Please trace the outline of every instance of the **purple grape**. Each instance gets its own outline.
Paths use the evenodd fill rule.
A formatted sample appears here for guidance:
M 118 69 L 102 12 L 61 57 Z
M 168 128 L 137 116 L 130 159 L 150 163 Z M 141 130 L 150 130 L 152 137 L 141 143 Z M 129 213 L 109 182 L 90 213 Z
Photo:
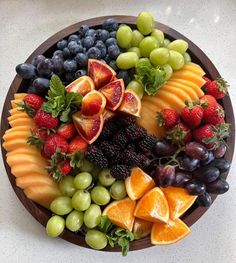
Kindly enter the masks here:
M 155 178 L 159 186 L 163 187 L 167 187 L 171 185 L 174 182 L 175 178 L 175 167 L 170 165 L 165 165 L 167 166 L 157 167 L 155 173 Z
M 173 186 L 180 187 L 184 187 L 188 181 L 189 181 L 193 178 L 192 177 L 191 173 L 184 171 L 177 171 L 175 175 L 175 179 L 173 183 L 172 184 Z
M 51 59 L 46 58 L 46 59 L 40 62 L 37 66 L 37 71 L 40 77 L 44 77 L 46 78 L 51 76 L 53 72 L 54 66 L 53 68 L 53 64 L 51 60 Z
M 225 155 L 227 148 L 225 144 L 221 144 L 217 149 L 213 150 L 213 155 L 214 153 L 215 158 L 221 158 Z
M 34 57 L 32 61 L 32 63 L 36 68 L 37 66 L 41 61 L 45 60 L 45 56 L 43 55 L 38 55 Z
M 33 87 L 36 92 L 36 94 L 40 95 L 45 94 L 48 90 L 50 83 L 50 81 L 48 79 L 44 78 L 36 78 L 33 82 Z
M 59 75 L 63 73 L 64 72 L 63 59 L 61 57 L 57 56 L 53 56 L 52 61 L 54 68 L 54 73 L 59 74 Z
M 189 156 L 195 159 L 202 160 L 206 160 L 208 157 L 208 150 L 201 144 L 197 142 L 190 142 L 186 144 L 185 149 L 185 153 Z
M 216 159 L 210 163 L 210 166 L 213 166 L 219 169 L 221 173 L 227 172 L 229 170 L 230 166 L 230 162 L 225 159 L 221 158 L 222 159 Z
M 207 166 L 199 168 L 193 172 L 194 178 L 206 183 L 209 183 L 214 181 L 220 176 L 220 172 L 218 168 L 211 166 Z
M 201 161 L 201 165 L 205 166 L 206 165 L 210 164 L 215 158 L 212 151 L 209 151 L 208 154 L 208 158 L 205 160 Z
M 197 201 L 198 205 L 204 207 L 208 208 L 212 204 L 212 200 L 211 196 L 208 192 L 204 192 L 204 193 L 198 196 Z
M 181 168 L 187 171 L 193 171 L 197 169 L 199 165 L 200 161 L 198 159 L 194 159 L 190 157 L 186 156 L 185 155 L 181 161 L 180 159 L 181 167 Z
M 229 185 L 226 180 L 220 177 L 218 179 L 213 182 L 212 182 L 208 184 L 207 185 L 207 190 L 209 193 L 216 194 L 223 194 L 229 190 Z
M 155 155 L 158 156 L 170 156 L 174 154 L 176 152 L 177 148 L 175 145 L 171 144 L 168 142 L 164 140 L 160 140 L 162 141 L 158 141 L 155 145 L 153 149 Z
M 186 183 L 185 188 L 190 195 L 199 195 L 204 193 L 206 189 L 206 187 L 204 183 L 202 183 L 195 179 L 194 179 L 190 180 L 190 181 Z
M 16 70 L 17 74 L 23 78 L 24 79 L 31 79 L 36 77 L 36 69 L 34 65 L 27 63 L 24 63 L 20 64 L 16 66 Z

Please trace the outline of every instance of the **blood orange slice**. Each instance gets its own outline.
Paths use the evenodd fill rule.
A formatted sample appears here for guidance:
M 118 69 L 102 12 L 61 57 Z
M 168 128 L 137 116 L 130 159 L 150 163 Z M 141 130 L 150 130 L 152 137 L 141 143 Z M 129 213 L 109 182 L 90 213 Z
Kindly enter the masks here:
M 131 115 L 138 117 L 140 117 L 141 105 L 141 101 L 140 99 L 133 91 L 129 90 L 125 90 L 123 99 L 119 108 L 118 109 L 119 111 L 130 114 Z
M 95 89 L 95 86 L 93 80 L 88 76 L 82 76 L 75 80 L 66 87 L 66 91 L 69 92 L 81 93 L 82 96 L 84 96 L 91 91 Z

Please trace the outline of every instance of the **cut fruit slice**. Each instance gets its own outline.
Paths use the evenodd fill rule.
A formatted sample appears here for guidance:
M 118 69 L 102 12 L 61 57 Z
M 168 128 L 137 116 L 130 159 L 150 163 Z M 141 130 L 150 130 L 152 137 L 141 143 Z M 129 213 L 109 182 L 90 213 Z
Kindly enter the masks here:
M 102 114 L 100 115 L 98 115 L 93 118 L 82 115 L 81 111 L 76 113 L 72 116 L 75 127 L 84 140 L 90 144 L 91 144 L 97 139 L 101 132 L 103 127 L 103 123 L 104 123 Z
M 165 91 L 169 92 L 173 94 L 177 94 L 175 95 L 181 99 L 181 100 L 185 102 L 186 101 L 192 101 L 192 99 L 188 92 L 186 92 L 182 89 L 177 88 L 179 87 L 172 86 L 168 84 L 167 84 L 163 87 L 165 87 Z
M 106 105 L 106 99 L 103 94 L 98 91 L 94 90 L 86 94 L 82 100 L 82 102 L 81 111 L 83 115 L 92 117 L 93 116 L 101 114 L 103 112 Z
M 17 138 L 27 139 L 31 134 L 30 130 L 26 131 L 16 131 L 4 134 L 3 139 L 5 141 L 9 141 L 13 140 Z
M 130 177 L 126 178 L 125 183 L 126 188 L 128 196 L 133 200 L 136 200 L 140 198 L 147 192 L 151 189 L 155 187 L 155 184 L 153 179 L 147 174 L 137 167 L 136 167 L 132 169 Z
M 17 119 L 10 121 L 9 122 L 10 126 L 13 127 L 20 126 L 24 125 L 22 126 L 27 126 L 29 129 L 34 127 L 35 125 L 32 119 L 30 118 L 17 118 Z
M 15 93 L 14 95 L 14 99 L 19 99 L 23 100 L 24 98 L 27 94 L 28 93 Z
M 127 113 L 134 116 L 139 117 L 140 117 L 141 105 L 141 101 L 139 97 L 133 91 L 129 90 L 125 90 L 123 99 L 119 108 L 117 109 L 121 112 Z
M 137 218 L 135 218 L 135 219 L 132 232 L 133 232 L 134 236 L 135 239 L 137 240 L 145 237 L 150 234 L 152 229 L 153 224 L 154 223 L 150 222 Z
M 185 64 L 183 68 L 181 69 L 185 69 L 193 72 L 199 76 L 201 76 L 201 77 L 205 75 L 205 73 L 200 66 L 194 63 L 190 63 L 192 62 Z
M 16 139 L 9 141 L 5 141 L 3 144 L 3 148 L 7 151 L 11 151 L 19 147 L 22 147 L 27 146 L 27 142 L 26 139 L 20 138 L 18 139 L 17 137 Z
M 52 186 L 56 188 L 58 185 L 57 183 L 53 181 L 53 179 L 49 176 L 44 176 L 31 173 L 33 174 L 25 176 L 24 176 L 16 178 L 16 185 L 22 189 L 29 188 L 27 187 L 33 186 L 44 185 L 48 185 Z
M 171 78 L 175 78 L 176 80 L 176 78 L 185 79 L 190 81 L 196 84 L 200 87 L 202 87 L 205 83 L 206 82 L 202 77 L 195 74 L 188 70 L 184 70 L 180 69 L 182 70 L 175 71 L 172 76 Z
M 128 229 L 128 230 L 132 231 L 134 220 L 134 213 L 136 202 L 137 201 L 134 201 L 129 198 L 126 198 L 118 201 L 114 201 L 107 206 L 103 212 L 103 215 L 107 215 L 113 224 L 114 224 L 122 228 Z
M 168 223 L 161 223 L 161 222 L 153 224 L 152 230 L 151 233 L 151 243 L 154 245 L 165 245 L 174 243 L 182 239 L 186 236 L 191 232 L 190 228 L 181 220 L 177 218 L 178 219 L 173 220 L 169 220 Z
M 18 154 L 26 154 L 37 157 L 42 157 L 40 158 L 44 159 L 38 150 L 35 146 L 32 146 L 28 145 L 30 146 L 20 147 L 19 148 L 12 150 L 14 151 L 7 152 L 6 157 Z
M 19 164 L 26 165 L 26 167 L 29 163 L 33 163 L 39 165 L 43 167 L 45 167 L 47 166 L 47 162 L 41 156 L 40 158 L 33 155 L 25 154 L 14 154 L 16 155 L 11 155 L 7 157 L 7 162 L 9 165 L 10 166 L 14 166 Z
M 27 131 L 27 133 L 30 129 L 30 127 L 24 126 L 20 125 L 22 126 L 18 126 L 10 128 L 7 130 L 6 130 L 5 134 L 11 133 L 17 131 Z
M 166 198 L 169 205 L 170 213 L 170 218 L 173 219 L 179 218 L 181 216 L 192 206 L 195 201 L 197 197 L 198 196 L 189 195 L 186 191 L 186 190 L 182 188 L 169 186 L 170 187 L 164 188 L 162 188 L 162 190 Z
M 43 167 L 39 165 L 32 163 L 28 163 L 27 166 L 23 164 L 19 164 L 11 167 L 11 173 L 16 177 L 26 176 L 31 174 L 33 173 L 42 175 L 47 176 L 48 176 L 48 172 L 46 171 L 45 167 Z
M 99 91 L 106 97 L 107 103 L 106 107 L 111 110 L 114 111 L 119 107 L 123 99 L 124 93 L 125 88 L 123 79 L 118 79 L 109 83 L 105 86 L 100 89 Z
M 116 73 L 111 67 L 106 64 L 101 62 L 101 61 L 94 59 L 89 59 L 88 62 L 88 74 L 93 80 L 95 84 L 96 89 L 98 89 L 104 86 L 110 82 L 112 81 L 116 74 Z
M 18 104 L 22 103 L 22 99 L 13 99 L 15 100 L 11 100 L 11 104 L 12 108 L 16 108 L 19 107 Z
M 93 80 L 88 76 L 83 76 L 78 78 L 67 86 L 66 87 L 66 91 L 69 92 L 81 93 L 82 96 L 84 96 L 91 91 L 95 89 L 95 86 Z
M 162 221 L 163 222 L 167 222 L 169 218 L 169 207 L 166 199 L 162 191 L 159 187 L 155 187 L 143 196 L 139 201 L 136 207 L 134 215 L 137 217 L 147 221 L 154 222 L 158 222 Z
M 109 119 L 113 117 L 115 114 L 114 112 L 110 111 L 109 110 L 105 108 L 103 114 L 104 123 L 105 122 Z
M 19 118 L 29 118 L 29 117 L 26 113 L 22 112 L 11 116 L 10 116 L 7 118 L 9 122 L 13 121 Z

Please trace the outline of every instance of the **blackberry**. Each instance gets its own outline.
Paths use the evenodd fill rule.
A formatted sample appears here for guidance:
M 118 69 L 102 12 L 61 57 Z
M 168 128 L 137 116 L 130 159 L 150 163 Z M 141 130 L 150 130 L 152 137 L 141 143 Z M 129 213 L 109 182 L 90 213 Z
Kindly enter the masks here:
M 125 134 L 124 130 L 119 130 L 114 136 L 112 142 L 117 145 L 120 146 L 121 149 L 125 149 L 126 145 L 128 144 L 128 140 Z
M 131 143 L 127 145 L 126 150 L 127 150 L 131 151 L 136 152 L 136 148 L 135 144 Z
M 92 163 L 96 166 L 100 168 L 104 168 L 108 167 L 108 161 L 107 159 L 102 152 L 97 146 L 93 145 L 89 145 L 85 154 L 86 159 Z
M 137 126 L 136 124 L 132 124 L 128 126 L 125 130 L 126 136 L 130 141 L 134 141 L 142 138 L 146 136 L 147 134 L 147 132 L 145 128 Z
M 142 169 L 143 169 L 149 166 L 151 162 L 150 160 L 146 155 L 142 154 L 138 154 L 139 164 L 138 166 Z
M 111 166 L 119 164 L 124 164 L 125 162 L 125 157 L 124 152 L 118 151 L 115 157 L 114 157 L 109 160 L 111 162 L 109 162 Z
M 101 139 L 110 139 L 114 134 L 117 130 L 117 126 L 113 119 L 112 119 L 108 121 L 104 124 L 104 126 L 100 136 L 98 137 Z
M 118 125 L 118 126 L 125 127 L 129 126 L 130 125 L 135 123 L 137 118 L 135 116 L 129 115 L 123 115 L 119 116 L 116 120 L 116 121 Z
M 141 151 L 146 152 L 144 153 L 148 152 L 152 151 L 152 150 L 155 145 L 157 141 L 157 137 L 156 139 L 155 135 L 147 135 L 139 142 L 138 143 L 138 147 L 139 147 Z
M 136 153 L 135 151 L 129 150 L 125 150 L 124 153 L 124 163 L 132 167 L 139 166 L 139 157 Z
M 112 177 L 116 178 L 117 179 L 124 179 L 130 176 L 130 170 L 129 166 L 125 165 L 114 165 L 113 167 L 112 165 L 110 172 Z
M 105 156 L 109 159 L 113 158 L 114 157 L 119 153 L 117 152 L 121 149 L 120 148 L 119 146 L 115 144 L 111 144 L 107 141 L 102 141 L 100 144 L 100 148 Z

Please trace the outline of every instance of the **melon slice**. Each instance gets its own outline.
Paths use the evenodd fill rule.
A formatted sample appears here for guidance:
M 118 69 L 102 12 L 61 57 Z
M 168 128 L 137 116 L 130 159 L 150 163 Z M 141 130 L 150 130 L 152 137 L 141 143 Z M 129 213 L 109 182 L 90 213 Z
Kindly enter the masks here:
M 43 167 L 39 165 L 37 165 L 33 163 L 30 163 L 26 165 L 24 164 L 18 164 L 11 167 L 11 173 L 16 177 L 26 176 L 33 173 L 42 175 L 47 176 L 48 176 L 48 174 L 47 170 Z
M 20 113 L 18 113 L 14 115 L 10 116 L 7 118 L 9 122 L 13 121 L 19 118 L 29 118 L 29 117 L 26 113 L 22 112 Z
M 30 118 L 17 118 L 17 119 L 10 121 L 9 122 L 9 123 L 11 127 L 21 126 L 23 125 L 24 127 L 24 125 L 28 127 L 28 129 L 30 129 L 34 127 L 35 125 L 32 119 Z
M 196 92 L 191 88 L 181 83 L 177 82 L 173 80 L 169 80 L 168 82 L 168 86 L 170 86 L 178 88 L 178 90 L 181 90 L 185 92 L 190 96 L 192 100 L 198 100 L 199 98 Z
M 48 185 L 53 187 L 57 187 L 57 183 L 53 181 L 53 179 L 49 176 L 44 176 L 35 174 L 31 174 L 26 176 L 16 178 L 16 185 L 21 188 L 23 189 L 27 188 L 31 186 Z
M 24 98 L 27 94 L 28 93 L 15 93 L 14 96 L 15 99 L 19 99 L 23 100 Z
M 28 166 L 26 165 L 33 163 L 31 164 L 36 164 L 42 166 L 42 167 L 46 167 L 47 165 L 46 161 L 42 158 L 33 155 L 25 154 L 17 154 L 13 155 L 7 156 L 7 162 L 9 165 L 10 166 L 14 166 L 20 164 L 24 165 Z
M 6 130 L 5 134 L 6 134 L 17 131 L 27 131 L 28 132 L 30 128 L 31 127 L 24 126 L 20 125 L 22 126 L 18 126 L 10 128 L 7 130 Z
M 177 88 L 179 87 L 172 86 L 168 84 L 166 84 L 165 87 L 165 91 L 169 92 L 175 95 L 181 99 L 181 100 L 185 102 L 186 100 L 191 101 L 192 101 L 192 99 L 190 95 L 186 92 L 184 90 Z
M 17 138 L 27 139 L 31 134 L 30 130 L 26 131 L 17 131 L 9 133 L 4 134 L 3 138 L 5 140 L 3 141 L 8 141 L 15 140 Z
M 15 100 L 11 100 L 11 104 L 12 108 L 15 108 L 20 107 L 16 104 L 22 103 L 22 99 L 13 99 Z
M 188 80 L 196 84 L 200 87 L 201 87 L 205 84 L 205 80 L 201 77 L 187 70 L 182 70 L 182 69 L 178 71 L 176 71 L 174 72 L 171 79 L 173 78 L 177 79 L 176 78 L 187 80 Z

